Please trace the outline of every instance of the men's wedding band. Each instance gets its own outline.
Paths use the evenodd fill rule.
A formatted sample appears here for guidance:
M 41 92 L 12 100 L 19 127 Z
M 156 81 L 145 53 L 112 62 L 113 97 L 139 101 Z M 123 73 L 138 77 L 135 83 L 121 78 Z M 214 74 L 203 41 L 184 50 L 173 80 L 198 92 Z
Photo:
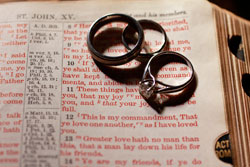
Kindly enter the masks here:
M 124 64 L 132 60 L 136 57 L 137 57 L 141 50 L 143 46 L 144 40 L 144 33 L 142 28 L 139 22 L 134 19 L 133 17 L 123 14 L 117 13 L 113 13 L 115 14 L 109 14 L 102 17 L 95 21 L 91 26 L 88 33 L 87 38 L 87 42 L 88 48 L 94 59 L 99 62 L 105 65 L 119 65 Z M 105 25 L 106 25 L 113 22 L 124 22 L 131 26 L 138 34 L 138 39 L 134 47 L 126 53 L 122 55 L 115 56 L 111 56 L 105 55 L 96 50 L 96 49 L 93 44 L 93 41 L 98 30 Z
M 141 60 L 147 60 L 155 54 L 159 53 L 160 52 L 166 47 L 167 43 L 167 36 L 165 31 L 161 25 L 156 22 L 152 20 L 148 20 L 144 19 L 142 20 L 138 20 L 143 29 L 143 30 L 150 29 L 148 30 L 153 30 L 161 33 L 163 37 L 163 41 L 160 41 L 161 44 L 160 45 L 159 49 L 158 49 L 154 51 L 150 51 L 148 52 L 146 48 L 144 53 L 141 52 L 138 57 Z M 130 33 L 131 27 L 128 25 L 124 30 L 122 36 L 122 41 L 124 45 L 127 49 L 131 50 L 130 46 L 128 45 L 131 43 L 133 44 L 134 40 L 133 42 L 134 39 L 131 39 L 131 38 L 135 37 L 130 35 L 134 35 Z M 146 46 L 145 44 L 144 46 Z

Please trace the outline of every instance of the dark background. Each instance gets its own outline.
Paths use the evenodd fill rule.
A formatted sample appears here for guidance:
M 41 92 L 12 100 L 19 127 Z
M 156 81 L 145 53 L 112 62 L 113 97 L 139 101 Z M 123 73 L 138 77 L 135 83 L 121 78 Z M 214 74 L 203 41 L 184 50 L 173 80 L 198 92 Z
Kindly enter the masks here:
M 211 2 L 215 4 L 216 4 L 222 8 L 226 9 L 230 11 L 239 16 L 248 20 L 250 20 L 250 4 L 249 6 L 250 0 L 208 0 Z

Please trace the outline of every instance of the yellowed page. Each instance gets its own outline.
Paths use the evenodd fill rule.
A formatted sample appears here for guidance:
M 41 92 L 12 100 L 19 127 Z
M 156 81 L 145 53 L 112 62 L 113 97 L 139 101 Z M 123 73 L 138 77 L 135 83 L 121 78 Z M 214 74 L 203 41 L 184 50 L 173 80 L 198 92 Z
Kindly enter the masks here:
M 172 0 L 168 1 L 102 1 L 27 3 L 7 3 L 0 6 L 1 15 L 0 20 L 0 82 L 0 166 L 58 166 L 166 166 L 231 166 L 222 162 L 217 158 L 214 150 L 216 138 L 227 131 L 223 101 L 221 77 L 215 27 L 212 12 L 212 8 L 208 2 L 191 0 Z M 184 54 L 192 63 L 196 72 L 197 86 L 193 95 L 185 104 L 165 107 L 163 112 L 159 114 L 147 104 L 138 91 L 138 84 L 133 83 L 127 84 L 117 82 L 98 69 L 87 49 L 86 42 L 87 32 L 93 21 L 106 14 L 118 12 L 131 15 L 138 19 L 151 19 L 161 24 L 167 33 L 170 43 L 170 50 Z M 130 77 L 130 73 L 121 72 L 121 77 Z

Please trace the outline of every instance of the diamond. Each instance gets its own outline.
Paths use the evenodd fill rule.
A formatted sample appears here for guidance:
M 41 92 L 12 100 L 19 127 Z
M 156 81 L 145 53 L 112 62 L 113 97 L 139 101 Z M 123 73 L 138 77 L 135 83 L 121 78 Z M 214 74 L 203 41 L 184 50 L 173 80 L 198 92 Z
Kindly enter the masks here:
M 144 82 L 140 82 L 139 87 L 139 91 L 141 95 L 147 99 L 149 99 L 152 95 L 154 92 L 152 81 L 151 82 L 149 81 L 142 81 Z

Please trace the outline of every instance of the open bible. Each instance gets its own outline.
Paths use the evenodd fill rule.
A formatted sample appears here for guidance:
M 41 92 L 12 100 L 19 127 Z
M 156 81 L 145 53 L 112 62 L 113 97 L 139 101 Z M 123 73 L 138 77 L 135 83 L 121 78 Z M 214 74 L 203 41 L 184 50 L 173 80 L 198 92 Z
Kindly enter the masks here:
M 0 156 L 0 166 L 6 167 L 21 166 L 43 167 L 116 166 L 164 166 L 168 167 L 177 166 L 206 166 L 210 167 L 223 166 L 250 166 L 250 145 L 249 120 L 250 102 L 249 91 L 250 59 L 249 55 L 250 23 L 206 1 L 186 0 L 154 1 L 141 0 L 133 1 L 117 1 L 22 2 L 12 2 L 0 4 Z M 178 52 L 186 56 L 193 63 L 196 78 L 195 88 L 190 97 L 185 102 L 174 105 L 167 105 L 161 113 L 156 112 L 140 95 L 138 89 L 138 83 L 142 76 L 143 68 L 136 71 L 132 69 L 138 62 L 132 61 L 117 69 L 106 71 L 99 67 L 93 60 L 87 48 L 86 39 L 89 28 L 95 20 L 108 13 L 123 13 L 131 16 L 138 20 L 143 19 L 149 19 L 159 23 L 163 27 L 167 34 L 169 42 L 169 50 Z M 178 79 L 179 72 L 185 72 L 186 68 L 180 67 L 174 64 L 161 70 L 162 79 Z M 147 40 L 150 47 L 155 48 L 161 41 L 153 38 Z M 109 48 L 106 52 L 113 53 L 127 52 L 123 49 Z M 229 139 L 219 140 L 222 135 L 229 132 Z M 232 163 L 228 163 L 220 159 L 233 157 Z M 134 78 L 125 82 L 124 78 Z

